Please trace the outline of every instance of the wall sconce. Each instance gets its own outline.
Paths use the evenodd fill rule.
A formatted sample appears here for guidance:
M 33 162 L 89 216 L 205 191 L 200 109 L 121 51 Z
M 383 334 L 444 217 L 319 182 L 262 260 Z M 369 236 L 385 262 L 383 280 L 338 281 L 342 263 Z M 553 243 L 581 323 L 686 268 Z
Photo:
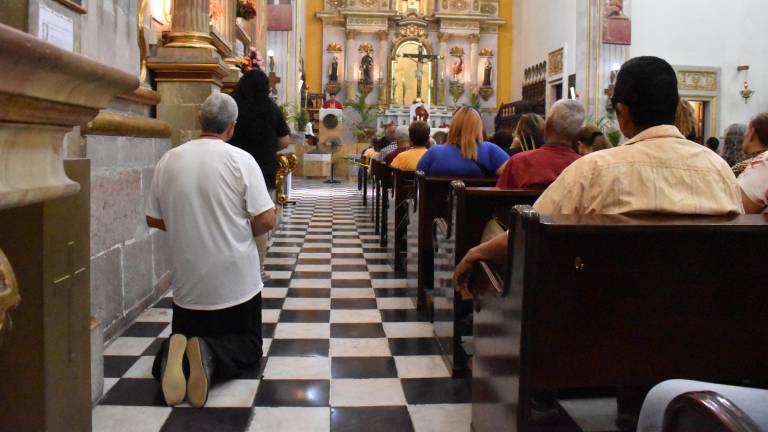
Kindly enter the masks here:
M 743 87 L 740 92 L 741 97 L 745 100 L 745 104 L 748 103 L 749 99 L 754 95 L 755 91 L 751 89 L 749 85 L 749 81 L 744 81 Z
M 745 104 L 748 103 L 749 99 L 754 95 L 755 91 L 750 88 L 748 80 L 745 80 L 742 88 L 740 92 L 741 97 L 745 100 Z M 744 72 L 749 70 L 749 65 L 741 65 L 737 67 L 737 72 Z

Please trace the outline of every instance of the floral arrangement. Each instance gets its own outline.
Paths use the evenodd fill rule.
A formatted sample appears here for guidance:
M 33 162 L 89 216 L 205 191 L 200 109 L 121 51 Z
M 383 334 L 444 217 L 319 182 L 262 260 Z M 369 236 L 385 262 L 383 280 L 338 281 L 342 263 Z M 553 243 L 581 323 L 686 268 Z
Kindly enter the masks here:
M 250 49 L 250 57 L 252 64 L 253 65 L 263 71 L 265 65 L 263 56 L 261 54 L 255 47 L 251 46 Z
M 233 60 L 235 65 L 243 72 L 241 73 L 246 73 L 252 70 L 253 66 L 252 61 L 249 57 L 241 56 L 236 56 Z
M 222 11 L 221 6 L 218 0 L 210 0 L 209 7 L 209 11 L 210 19 L 212 22 L 218 20 L 220 16 Z
M 256 5 L 254 4 L 253 0 L 238 0 L 237 13 L 237 17 L 241 18 L 247 21 L 251 20 L 256 17 L 257 13 Z

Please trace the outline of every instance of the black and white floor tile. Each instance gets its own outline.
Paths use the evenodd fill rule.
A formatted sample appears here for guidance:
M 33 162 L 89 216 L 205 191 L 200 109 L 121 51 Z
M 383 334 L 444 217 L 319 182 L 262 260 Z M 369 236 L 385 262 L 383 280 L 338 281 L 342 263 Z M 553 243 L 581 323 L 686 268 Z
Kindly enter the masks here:
M 298 203 L 285 209 L 285 219 L 273 236 L 265 264 L 272 278 L 263 289 L 264 357 L 259 368 L 241 377 L 212 388 L 206 408 L 166 407 L 158 384 L 151 378 L 152 359 L 162 341 L 170 335 L 172 297 L 168 296 L 143 313 L 129 329 L 105 349 L 105 395 L 93 412 L 93 432 L 215 431 L 220 432 L 325 432 L 329 431 L 404 432 L 469 432 L 471 412 L 471 389 L 468 380 L 452 379 L 441 358 L 428 317 L 415 310 L 413 282 L 394 274 L 385 249 L 381 248 L 370 217 L 370 209 L 362 206 L 359 192 L 351 185 L 330 185 L 301 181 L 291 198 Z M 561 403 L 574 421 L 569 423 L 585 431 L 614 431 L 615 400 L 565 401 Z
M 274 431 L 289 432 L 358 431 L 469 431 L 471 394 L 469 381 L 451 379 L 432 336 L 431 323 L 416 311 L 406 279 L 394 277 L 384 249 L 380 248 L 370 217 L 370 209 L 362 206 L 358 190 L 349 185 L 327 185 L 319 183 L 302 183 L 292 196 L 298 203 L 286 209 L 283 223 L 274 234 L 265 264 L 273 279 L 263 289 L 265 355 L 260 369 L 212 389 L 206 408 L 165 407 L 159 386 L 151 377 L 152 358 L 163 338 L 169 337 L 172 299 L 168 296 L 142 314 L 135 323 L 105 350 L 105 395 L 93 412 L 94 432 L 212 431 Z

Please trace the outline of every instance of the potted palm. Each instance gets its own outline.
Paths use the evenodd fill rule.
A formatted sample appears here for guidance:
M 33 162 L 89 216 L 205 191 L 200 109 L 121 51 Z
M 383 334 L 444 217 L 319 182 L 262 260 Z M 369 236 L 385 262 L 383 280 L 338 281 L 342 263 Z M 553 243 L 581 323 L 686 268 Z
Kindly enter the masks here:
M 378 111 L 375 106 L 367 104 L 365 95 L 358 93 L 357 97 L 354 102 L 348 105 L 351 108 L 358 114 L 358 120 L 352 126 L 352 130 L 359 143 L 360 142 L 366 142 L 372 139 L 375 131 L 374 126 L 378 116 Z

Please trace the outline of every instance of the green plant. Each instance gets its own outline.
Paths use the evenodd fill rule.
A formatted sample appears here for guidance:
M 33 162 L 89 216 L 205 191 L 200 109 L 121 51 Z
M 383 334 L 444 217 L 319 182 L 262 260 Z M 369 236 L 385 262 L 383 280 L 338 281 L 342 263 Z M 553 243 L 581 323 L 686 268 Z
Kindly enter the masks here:
M 621 140 L 622 134 L 616 124 L 616 120 L 615 113 L 609 112 L 603 116 L 598 120 L 596 125 L 604 134 L 611 143 L 615 146 L 619 145 Z
M 474 92 L 470 95 L 470 101 L 469 106 L 473 108 L 479 112 L 482 107 L 482 101 L 479 94 L 480 93 Z
M 296 118 L 297 109 L 293 104 L 285 103 L 278 106 L 283 116 L 287 123 L 292 123 Z
M 359 120 L 352 124 L 352 131 L 357 138 L 361 139 L 371 133 L 375 122 L 378 117 L 378 112 L 376 107 L 372 105 L 369 106 L 366 102 L 366 96 L 362 94 L 358 93 L 357 97 L 354 102 L 348 105 L 351 108 L 358 114 Z
M 295 119 L 296 127 L 297 131 L 302 132 L 306 131 L 306 126 L 309 121 L 309 113 L 302 109 L 295 115 Z

